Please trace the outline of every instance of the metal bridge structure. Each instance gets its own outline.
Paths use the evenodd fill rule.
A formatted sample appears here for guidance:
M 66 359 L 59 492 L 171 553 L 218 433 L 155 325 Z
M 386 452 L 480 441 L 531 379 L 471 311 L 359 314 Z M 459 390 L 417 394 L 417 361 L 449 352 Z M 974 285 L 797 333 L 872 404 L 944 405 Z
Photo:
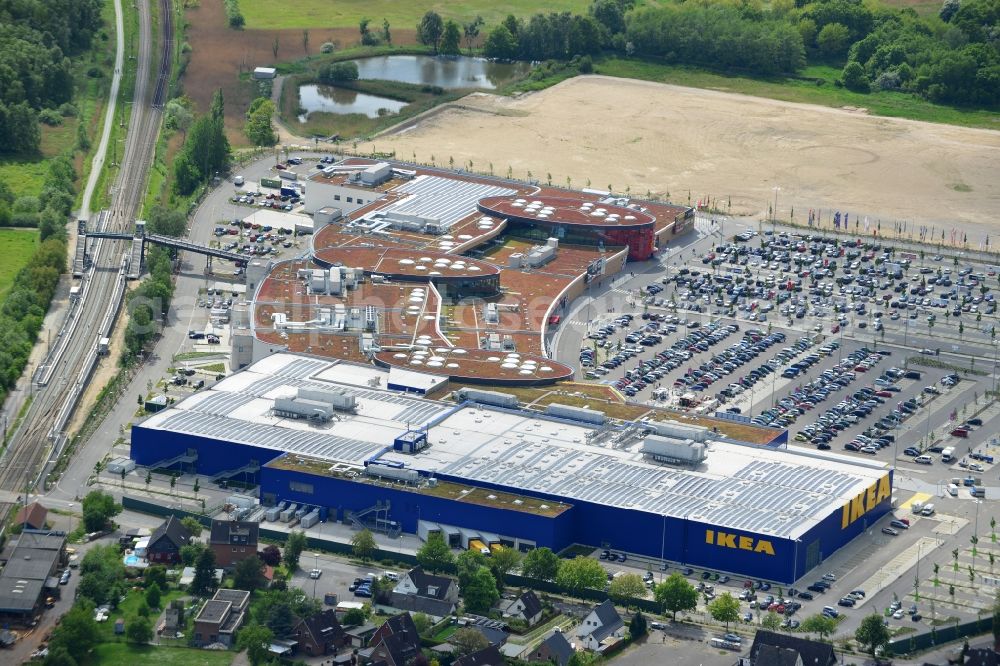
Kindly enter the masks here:
M 102 221 L 105 217 L 106 210 L 98 214 L 96 228 L 88 231 L 86 220 L 79 220 L 78 225 L 78 238 L 77 249 L 74 261 L 74 276 L 82 276 L 90 264 L 91 254 L 88 243 L 101 239 L 107 239 L 131 241 L 131 248 L 127 255 L 126 277 L 131 280 L 137 279 L 141 276 L 146 245 L 149 243 L 206 256 L 209 270 L 213 259 L 221 259 L 241 265 L 245 264 L 247 257 L 241 254 L 217 248 L 208 247 L 185 240 L 157 234 L 147 234 L 145 228 L 146 223 L 142 219 L 136 222 L 132 233 L 105 230 Z

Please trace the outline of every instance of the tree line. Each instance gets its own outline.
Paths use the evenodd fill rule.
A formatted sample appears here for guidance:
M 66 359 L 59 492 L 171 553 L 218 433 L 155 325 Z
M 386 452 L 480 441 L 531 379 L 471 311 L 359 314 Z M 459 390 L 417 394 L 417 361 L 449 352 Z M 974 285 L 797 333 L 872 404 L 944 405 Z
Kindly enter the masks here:
M 43 109 L 54 110 L 72 100 L 74 85 L 71 58 L 89 48 L 93 36 L 101 24 L 100 12 L 104 0 L 0 0 L 0 153 L 36 153 L 39 149 L 38 112 Z
M 194 192 L 196 188 L 217 173 L 225 170 L 228 164 L 230 148 L 224 127 L 224 98 L 221 89 L 215 92 L 209 113 L 195 117 L 186 134 L 185 141 L 174 162 L 174 187 L 179 194 L 188 195 Z
M 602 53 L 649 58 L 668 63 L 696 65 L 729 72 L 766 76 L 799 74 L 809 64 L 832 64 L 844 68 L 837 83 L 859 92 L 873 90 L 897 90 L 913 93 L 939 103 L 992 107 L 1000 103 L 1000 0 L 944 0 L 938 16 L 920 17 L 911 9 L 898 9 L 857 0 L 775 0 L 766 6 L 759 0 L 677 0 L 656 5 L 635 6 L 634 0 L 594 0 L 586 15 L 550 12 L 523 18 L 510 16 L 488 30 L 482 48 L 487 57 L 503 60 L 565 60 Z M 418 39 L 443 54 L 459 54 L 460 26 L 430 10 L 418 24 Z

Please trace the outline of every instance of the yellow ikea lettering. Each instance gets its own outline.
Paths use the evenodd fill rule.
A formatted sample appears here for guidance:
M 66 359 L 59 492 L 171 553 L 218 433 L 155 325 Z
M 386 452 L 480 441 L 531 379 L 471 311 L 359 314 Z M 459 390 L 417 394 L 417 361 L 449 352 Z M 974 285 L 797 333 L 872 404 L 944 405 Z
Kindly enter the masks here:
M 706 532 L 706 543 L 722 547 L 751 551 L 757 553 L 764 553 L 770 555 L 775 555 L 773 544 L 768 540 L 707 529 Z
M 852 524 L 891 496 L 891 488 L 888 475 L 881 478 L 842 506 L 842 530 Z

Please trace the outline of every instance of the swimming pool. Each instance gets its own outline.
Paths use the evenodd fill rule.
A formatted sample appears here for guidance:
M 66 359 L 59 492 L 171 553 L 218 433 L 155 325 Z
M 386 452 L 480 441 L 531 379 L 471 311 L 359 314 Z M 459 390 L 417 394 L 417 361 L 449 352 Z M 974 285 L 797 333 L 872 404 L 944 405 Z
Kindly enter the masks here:
M 140 558 L 133 554 L 129 554 L 124 557 L 123 561 L 126 566 L 138 566 L 141 562 L 141 558 Z

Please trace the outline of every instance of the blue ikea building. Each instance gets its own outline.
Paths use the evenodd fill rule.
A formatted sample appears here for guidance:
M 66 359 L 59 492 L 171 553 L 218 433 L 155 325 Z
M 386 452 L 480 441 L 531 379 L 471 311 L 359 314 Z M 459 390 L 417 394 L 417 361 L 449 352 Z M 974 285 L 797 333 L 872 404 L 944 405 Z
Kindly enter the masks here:
M 657 560 L 784 583 L 795 582 L 891 510 L 892 471 L 883 465 L 793 449 L 783 450 L 705 439 L 705 456 L 692 465 L 643 454 L 644 431 L 632 424 L 591 423 L 519 410 L 465 403 L 458 405 L 338 383 L 332 361 L 281 355 L 288 358 L 262 362 L 132 427 L 132 456 L 138 465 L 195 472 L 217 481 L 229 478 L 258 482 L 261 502 L 270 506 L 285 503 L 320 509 L 323 516 L 392 533 L 442 533 L 455 548 L 467 548 L 472 539 L 523 549 L 545 546 L 558 551 L 575 544 L 612 549 Z M 283 393 L 332 389 L 355 398 L 355 406 L 323 423 L 290 418 L 275 408 Z

